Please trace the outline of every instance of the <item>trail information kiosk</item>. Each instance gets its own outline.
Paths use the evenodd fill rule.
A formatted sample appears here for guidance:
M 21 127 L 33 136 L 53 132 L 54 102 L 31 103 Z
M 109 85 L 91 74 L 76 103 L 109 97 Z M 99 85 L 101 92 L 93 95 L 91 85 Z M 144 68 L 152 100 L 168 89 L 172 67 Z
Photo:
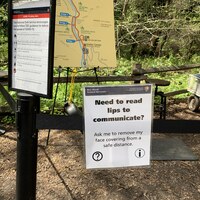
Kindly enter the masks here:
M 152 125 L 152 85 L 148 84 L 144 85 L 118 86 L 101 86 L 95 87 L 89 86 L 84 88 L 84 101 L 85 135 L 86 166 L 86 168 L 108 168 L 119 167 L 142 166 L 150 165 L 151 123 Z
M 16 90 L 33 93 L 42 96 L 46 97 L 50 97 L 52 92 L 53 67 L 54 33 L 54 22 L 55 20 L 54 15 L 55 6 L 52 6 L 51 0 L 35 1 L 26 0 L 22 1 L 18 1 L 12 0 L 9 4 L 9 63 L 9 85 L 11 89 Z

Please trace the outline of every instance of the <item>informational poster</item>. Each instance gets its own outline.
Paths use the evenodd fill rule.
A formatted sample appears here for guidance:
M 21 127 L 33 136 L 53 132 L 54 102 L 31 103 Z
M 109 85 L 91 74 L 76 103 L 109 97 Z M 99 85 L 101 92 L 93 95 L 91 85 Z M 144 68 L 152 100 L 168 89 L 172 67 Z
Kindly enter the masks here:
M 51 52 L 51 47 L 53 51 L 53 41 L 50 44 L 50 39 L 53 39 L 53 33 L 49 31 L 51 31 L 51 21 L 55 21 L 50 18 L 53 16 L 52 11 L 51 0 L 12 0 L 10 7 L 11 16 L 10 23 L 11 23 L 10 28 L 11 37 L 9 42 L 10 42 L 10 71 L 10 75 L 11 81 L 10 85 L 11 89 L 14 89 L 34 93 L 43 96 L 49 96 L 51 92 L 53 60 L 53 56 Z
M 127 167 L 146 166 L 150 165 L 151 130 L 152 118 L 152 84 L 146 84 L 142 85 L 138 84 L 139 85 L 117 86 L 88 86 L 84 88 L 84 110 L 85 142 L 86 164 L 86 168 L 90 169 L 97 168 L 110 168 Z
M 58 0 L 56 7 L 56 21 L 55 44 L 55 66 L 70 67 L 82 67 L 86 68 L 103 67 L 116 67 L 115 37 L 114 24 L 114 9 L 113 0 L 83 0 L 79 1 L 75 0 Z

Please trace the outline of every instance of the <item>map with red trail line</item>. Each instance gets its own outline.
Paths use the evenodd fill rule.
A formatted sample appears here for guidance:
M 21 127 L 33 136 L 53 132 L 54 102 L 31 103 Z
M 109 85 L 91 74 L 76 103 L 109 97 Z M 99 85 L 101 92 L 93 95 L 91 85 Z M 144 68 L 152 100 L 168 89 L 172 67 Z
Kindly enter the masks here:
M 113 0 L 84 0 L 80 1 L 76 0 L 58 0 L 56 7 L 56 22 L 55 43 L 54 64 L 57 68 L 58 66 L 65 67 L 79 67 L 83 68 L 106 67 L 116 67 L 115 35 L 114 28 L 114 15 Z

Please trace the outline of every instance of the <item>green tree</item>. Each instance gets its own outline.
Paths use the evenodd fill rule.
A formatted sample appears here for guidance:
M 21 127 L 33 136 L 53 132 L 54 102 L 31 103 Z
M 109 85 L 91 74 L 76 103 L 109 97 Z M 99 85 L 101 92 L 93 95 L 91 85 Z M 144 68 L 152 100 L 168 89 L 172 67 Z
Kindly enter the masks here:
M 169 56 L 171 55 L 185 57 L 187 58 L 194 54 L 200 55 L 200 15 L 200 4 L 198 0 L 180 0 L 176 1 L 170 0 L 139 0 L 141 1 L 133 0 L 120 0 L 115 2 L 116 38 L 117 50 L 119 57 L 149 56 Z

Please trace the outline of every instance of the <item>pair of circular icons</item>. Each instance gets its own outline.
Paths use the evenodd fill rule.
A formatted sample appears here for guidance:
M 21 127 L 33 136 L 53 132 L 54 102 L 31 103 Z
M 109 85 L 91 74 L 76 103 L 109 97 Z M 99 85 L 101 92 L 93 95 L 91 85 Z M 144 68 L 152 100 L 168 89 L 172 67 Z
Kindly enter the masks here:
M 103 154 L 99 151 L 97 151 L 92 154 L 92 159 L 95 161 L 101 161 L 103 158 Z M 135 157 L 138 158 L 143 158 L 145 154 L 145 150 L 141 148 L 138 148 L 134 153 Z

